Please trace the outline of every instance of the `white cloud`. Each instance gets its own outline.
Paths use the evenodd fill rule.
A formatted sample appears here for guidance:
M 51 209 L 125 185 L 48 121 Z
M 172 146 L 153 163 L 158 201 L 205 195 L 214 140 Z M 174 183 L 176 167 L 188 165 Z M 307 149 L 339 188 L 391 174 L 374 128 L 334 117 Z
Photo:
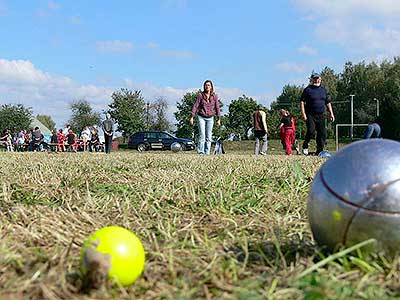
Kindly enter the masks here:
M 397 17 L 400 12 L 400 1 L 396 0 L 293 0 L 293 2 L 299 6 L 299 8 L 305 11 L 312 16 L 312 15 L 325 16 L 337 16 L 360 15 L 365 15 L 381 17 Z
M 149 42 L 147 45 L 148 48 L 153 49 L 158 49 L 160 47 L 159 44 L 153 42 Z
M 197 54 L 193 52 L 189 51 L 181 50 L 174 50 L 164 49 L 157 43 L 153 42 L 149 42 L 146 46 L 147 46 L 147 48 L 151 49 L 160 56 L 162 57 L 180 59 L 193 59 L 197 58 Z
M 50 0 L 48 2 L 48 8 L 51 10 L 59 10 L 60 7 L 61 6 L 54 1 Z
M 100 41 L 96 42 L 96 49 L 99 51 L 105 52 L 122 53 L 126 53 L 132 51 L 134 46 L 132 42 L 126 41 L 115 40 L 111 41 Z
M 192 52 L 188 51 L 167 50 L 161 50 L 159 53 L 161 56 L 166 57 L 174 58 L 179 59 L 192 59 L 196 58 L 196 54 Z
M 9 14 L 9 10 L 5 3 L 2 1 L 0 1 L 0 17 L 5 16 L 7 16 Z
M 319 52 L 314 48 L 309 46 L 304 45 L 300 47 L 296 50 L 299 52 L 303 54 L 310 55 L 315 55 Z
M 284 72 L 285 72 L 304 73 L 305 69 L 305 66 L 301 64 L 289 62 L 284 62 L 277 64 L 276 67 L 279 71 Z
M 96 110 L 101 110 L 107 107 L 113 88 L 91 85 L 82 85 L 65 76 L 56 75 L 45 72 L 35 67 L 30 61 L 22 60 L 11 60 L 0 59 L 0 103 L 20 103 L 28 107 L 32 107 L 35 114 L 50 114 L 56 122 L 58 126 L 62 126 L 70 116 L 70 111 L 69 104 L 73 101 L 84 98 L 88 100 Z
M 69 19 L 72 24 L 76 25 L 80 25 L 82 22 L 81 18 L 78 16 L 71 16 Z
M 173 120 L 173 114 L 176 110 L 176 104 L 186 92 L 199 90 L 202 86 L 191 88 L 177 88 L 169 86 L 161 86 L 148 82 L 135 81 L 131 79 L 126 79 L 118 86 L 105 86 L 90 84 L 81 84 L 66 76 L 49 73 L 39 69 L 31 61 L 25 60 L 12 60 L 0 59 L 0 104 L 11 103 L 20 103 L 27 107 L 32 107 L 34 114 L 45 114 L 50 115 L 59 127 L 63 126 L 70 117 L 70 103 L 80 99 L 86 99 L 96 111 L 102 112 L 107 109 L 111 99 L 111 94 L 122 87 L 126 87 L 130 89 L 141 90 L 146 101 L 152 101 L 159 97 L 164 97 L 167 101 L 169 105 L 168 111 L 170 120 Z M 270 103 L 264 99 L 273 99 L 271 95 L 266 95 L 254 96 L 238 88 L 218 87 L 217 85 L 216 90 L 223 103 L 225 113 L 231 100 L 235 99 L 244 94 L 251 96 L 266 106 Z
M 317 24 L 315 32 L 318 38 L 323 41 L 335 43 L 351 51 L 359 54 L 363 57 L 383 57 L 390 58 L 400 53 L 400 23 L 397 18 L 400 12 L 400 1 L 396 0 L 348 0 L 344 1 L 332 0 L 292 0 L 306 15 L 311 21 Z

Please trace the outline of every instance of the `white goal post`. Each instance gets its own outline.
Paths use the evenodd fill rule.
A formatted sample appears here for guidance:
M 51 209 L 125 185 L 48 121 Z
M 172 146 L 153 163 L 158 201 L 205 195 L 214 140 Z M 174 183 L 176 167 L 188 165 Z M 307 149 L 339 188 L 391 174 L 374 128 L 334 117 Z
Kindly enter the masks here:
M 339 149 L 339 143 L 338 128 L 341 127 L 351 127 L 349 128 L 356 127 L 366 127 L 370 124 L 336 124 L 335 135 L 336 133 L 336 151 L 340 150 Z

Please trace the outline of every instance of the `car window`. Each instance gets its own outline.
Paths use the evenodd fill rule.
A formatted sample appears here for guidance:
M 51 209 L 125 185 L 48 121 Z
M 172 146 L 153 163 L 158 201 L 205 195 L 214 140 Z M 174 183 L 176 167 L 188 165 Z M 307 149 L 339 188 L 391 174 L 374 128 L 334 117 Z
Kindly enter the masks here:
M 153 132 L 147 132 L 149 133 L 145 133 L 145 138 L 151 139 L 155 139 L 158 138 L 157 135 L 157 133 Z
M 165 139 L 172 139 L 172 138 L 169 134 L 163 133 L 159 133 L 160 137 L 160 138 Z

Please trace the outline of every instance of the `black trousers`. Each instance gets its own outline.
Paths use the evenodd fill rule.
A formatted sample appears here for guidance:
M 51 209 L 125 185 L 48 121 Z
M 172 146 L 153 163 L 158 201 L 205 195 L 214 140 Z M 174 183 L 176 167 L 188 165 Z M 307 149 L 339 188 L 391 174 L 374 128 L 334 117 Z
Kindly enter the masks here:
M 305 138 L 303 144 L 303 149 L 308 149 L 308 147 L 310 140 L 314 138 L 316 133 L 317 154 L 323 150 L 326 143 L 326 136 L 325 117 L 324 113 L 320 113 L 322 114 L 307 114 L 307 118 L 306 122 L 307 130 Z
M 109 154 L 111 152 L 112 140 L 113 135 L 110 135 L 104 134 L 105 140 L 105 153 Z

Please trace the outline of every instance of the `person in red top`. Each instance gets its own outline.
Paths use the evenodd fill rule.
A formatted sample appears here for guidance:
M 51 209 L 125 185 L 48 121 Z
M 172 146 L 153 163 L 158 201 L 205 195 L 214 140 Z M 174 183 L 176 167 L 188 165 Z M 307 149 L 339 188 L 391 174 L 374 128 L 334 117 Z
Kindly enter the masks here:
M 281 116 L 281 122 L 279 126 L 278 127 L 280 130 L 280 136 L 281 140 L 285 147 L 285 151 L 287 155 L 291 155 L 292 151 L 292 148 L 295 142 L 295 119 L 290 115 L 289 111 L 285 110 L 286 109 L 281 109 L 279 112 Z
M 213 84 L 211 80 L 206 80 L 203 85 L 203 91 L 199 95 L 192 109 L 190 123 L 192 126 L 194 123 L 194 117 L 197 112 L 198 119 L 199 137 L 198 146 L 198 153 L 203 154 L 210 155 L 212 133 L 215 113 L 217 116 L 217 125 L 220 126 L 221 122 L 221 115 L 220 110 L 219 99 L 217 95 L 215 94 Z
M 58 147 L 58 151 L 62 151 L 63 152 L 65 151 L 65 147 L 64 143 L 65 141 L 65 137 L 63 133 L 63 129 L 59 129 L 58 133 L 57 134 Z

